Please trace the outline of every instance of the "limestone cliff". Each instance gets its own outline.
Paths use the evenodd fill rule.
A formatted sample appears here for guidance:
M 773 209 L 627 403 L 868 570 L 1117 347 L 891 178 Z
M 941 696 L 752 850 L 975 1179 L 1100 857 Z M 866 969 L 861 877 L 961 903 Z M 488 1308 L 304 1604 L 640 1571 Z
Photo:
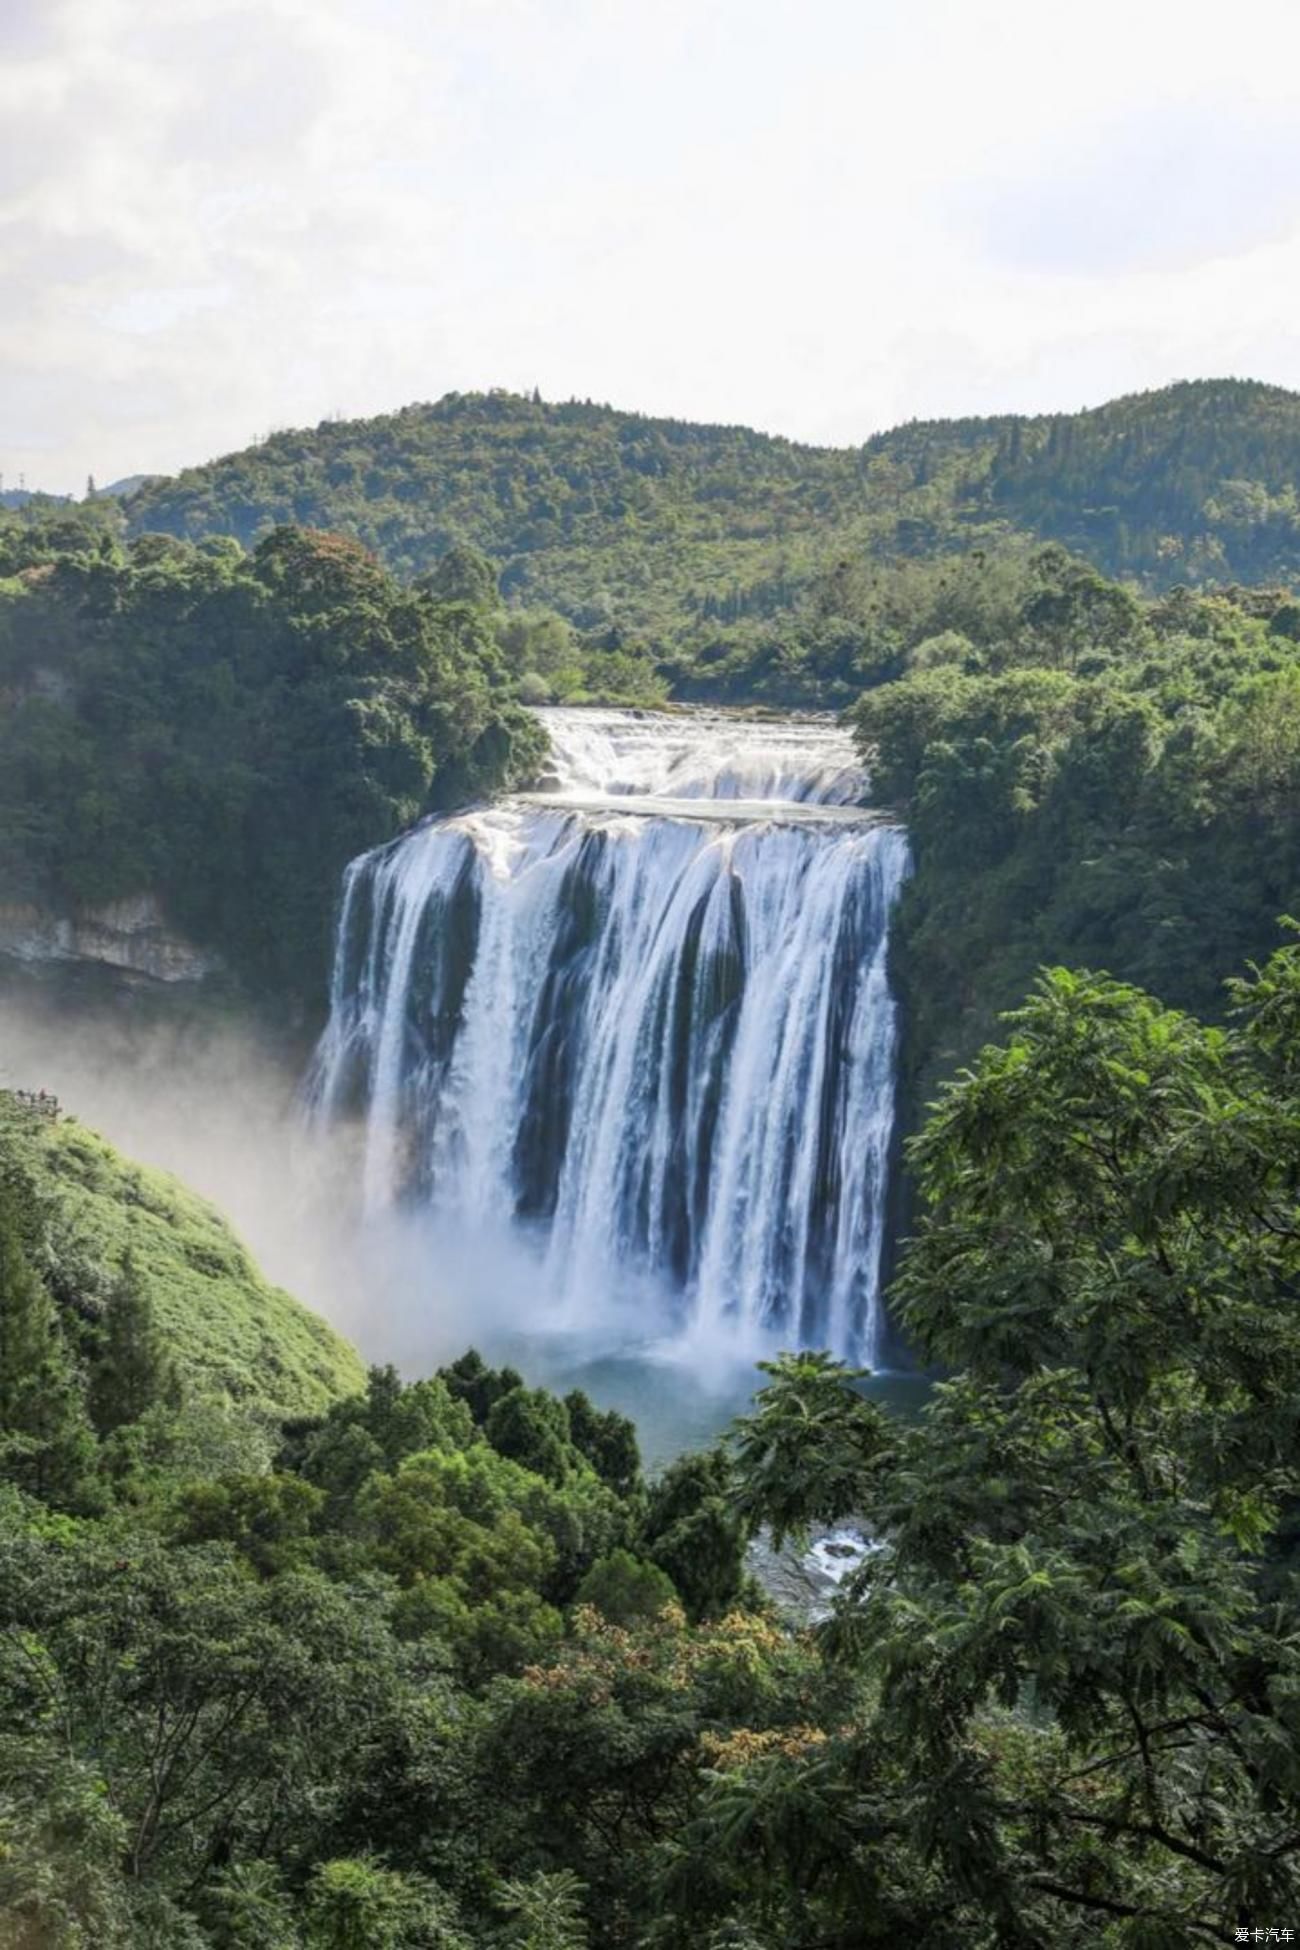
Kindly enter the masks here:
M 171 928 L 155 896 L 143 894 L 61 915 L 32 903 L 0 903 L 0 953 L 28 962 L 84 962 L 100 964 L 168 983 L 195 982 L 218 972 L 222 965 L 218 956 L 195 946 Z

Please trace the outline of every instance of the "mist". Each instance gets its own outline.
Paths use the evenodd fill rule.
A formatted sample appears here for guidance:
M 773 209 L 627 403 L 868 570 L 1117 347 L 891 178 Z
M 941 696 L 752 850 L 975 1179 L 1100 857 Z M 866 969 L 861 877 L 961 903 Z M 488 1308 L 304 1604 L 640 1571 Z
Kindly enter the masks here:
M 363 1227 L 355 1176 L 355 1134 L 346 1127 L 309 1134 L 300 1115 L 297 1073 L 269 1036 L 253 1027 L 160 998 L 158 1006 L 122 1010 L 110 1001 L 73 1013 L 62 998 L 52 1001 L 33 983 L 30 994 L 0 996 L 0 1085 L 52 1090 L 66 1114 L 95 1129 L 133 1159 L 168 1170 L 219 1208 L 252 1252 L 266 1276 L 327 1318 L 371 1359 L 390 1359 L 390 1347 L 418 1340 L 417 1322 L 432 1330 L 442 1312 L 429 1288 L 416 1228 L 395 1218 Z M 464 1349 L 461 1324 L 446 1320 L 446 1334 L 429 1341 L 435 1355 Z
M 50 1090 L 68 1115 L 104 1135 L 128 1157 L 169 1171 L 221 1210 L 269 1278 L 329 1320 L 370 1362 L 392 1362 L 409 1377 L 426 1374 L 474 1344 L 492 1361 L 511 1361 L 532 1384 L 585 1387 L 597 1401 L 635 1416 L 651 1462 L 712 1438 L 752 1393 L 754 1360 L 774 1351 L 765 1344 L 728 1349 L 681 1331 L 670 1296 L 654 1282 L 626 1280 L 618 1293 L 568 1293 L 561 1302 L 545 1301 L 540 1246 L 513 1226 L 467 1231 L 402 1208 L 366 1213 L 362 1201 L 363 1130 L 357 1123 L 310 1124 L 302 1109 L 300 1073 L 278 1042 L 254 1024 L 212 1014 L 201 1002 L 145 990 L 71 1005 L 56 985 L 33 980 L 0 997 L 0 1086 Z

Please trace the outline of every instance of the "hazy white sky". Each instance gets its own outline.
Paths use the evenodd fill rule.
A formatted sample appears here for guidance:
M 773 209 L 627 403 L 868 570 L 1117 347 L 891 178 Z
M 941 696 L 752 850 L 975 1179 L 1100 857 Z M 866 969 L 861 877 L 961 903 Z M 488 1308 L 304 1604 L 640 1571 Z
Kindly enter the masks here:
M 5 481 L 62 489 L 211 458 L 279 426 L 377 412 L 452 390 L 504 385 L 847 443 L 912 415 L 1076 407 L 1175 377 L 1242 374 L 1300 386 L 1300 0 L 749 0 L 0 0 L 0 463 Z

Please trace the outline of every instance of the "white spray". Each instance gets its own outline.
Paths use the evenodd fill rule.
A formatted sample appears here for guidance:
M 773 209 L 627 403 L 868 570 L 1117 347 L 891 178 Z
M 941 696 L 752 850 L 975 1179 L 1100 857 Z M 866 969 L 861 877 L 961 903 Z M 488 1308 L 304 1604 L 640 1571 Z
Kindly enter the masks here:
M 433 1241 L 530 1242 L 533 1286 L 515 1300 L 521 1328 L 543 1312 L 575 1324 L 646 1290 L 668 1296 L 674 1335 L 708 1345 L 768 1342 L 826 1346 L 873 1363 L 883 1342 L 879 1286 L 893 1102 L 895 1023 L 885 966 L 889 916 L 909 863 L 903 831 L 860 807 L 866 785 L 846 736 L 826 722 L 760 724 L 722 716 L 550 711 L 551 789 L 425 825 L 349 868 L 335 962 L 331 1018 L 316 1060 L 311 1091 L 319 1118 L 363 1115 L 367 1208 L 424 1207 Z

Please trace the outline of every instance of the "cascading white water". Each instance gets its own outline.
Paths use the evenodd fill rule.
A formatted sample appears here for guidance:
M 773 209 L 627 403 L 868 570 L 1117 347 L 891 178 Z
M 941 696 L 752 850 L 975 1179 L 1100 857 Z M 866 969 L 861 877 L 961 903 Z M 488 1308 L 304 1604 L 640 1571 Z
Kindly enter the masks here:
M 860 807 L 865 785 L 848 739 L 829 722 L 758 723 L 719 715 L 556 710 L 544 714 L 553 747 L 548 789 L 426 824 L 353 863 L 346 877 L 329 1024 L 317 1055 L 312 1091 L 319 1115 L 365 1117 L 364 1196 L 372 1209 L 416 1200 L 459 1239 L 523 1233 L 537 1250 L 541 1299 L 611 1297 L 648 1276 L 671 1301 L 679 1331 L 827 1347 L 872 1362 L 881 1348 L 879 1281 L 893 1103 L 894 1011 L 884 971 L 889 914 L 908 865 L 903 831 Z

